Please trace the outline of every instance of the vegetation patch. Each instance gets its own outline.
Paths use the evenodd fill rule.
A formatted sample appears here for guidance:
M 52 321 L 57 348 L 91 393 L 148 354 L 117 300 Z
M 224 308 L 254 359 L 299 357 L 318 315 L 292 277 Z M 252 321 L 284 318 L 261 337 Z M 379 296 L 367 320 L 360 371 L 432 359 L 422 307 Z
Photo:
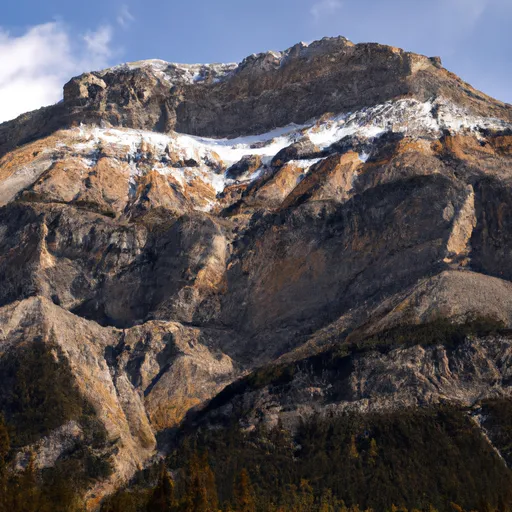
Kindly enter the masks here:
M 192 433 L 182 432 L 179 443 L 164 465 L 140 475 L 137 483 L 106 502 L 102 512 L 167 510 L 173 512 L 211 512 L 215 511 L 282 512 L 414 511 L 442 512 L 467 511 L 506 511 L 512 508 L 512 474 L 485 439 L 466 411 L 445 407 L 436 409 L 403 411 L 378 415 L 344 414 L 327 417 L 312 417 L 302 422 L 296 433 L 292 434 L 280 425 L 270 430 L 261 427 L 248 433 L 234 424 L 227 428 L 206 430 Z
M 0 397 L 0 512 L 35 511 L 69 512 L 85 510 L 81 498 L 84 492 L 93 482 L 107 478 L 113 472 L 108 453 L 109 449 L 106 430 L 96 416 L 92 407 L 81 394 L 76 385 L 68 362 L 57 343 L 46 343 L 38 337 L 31 342 L 3 355 L 0 361 L 0 373 L 3 377 Z M 22 473 L 13 471 L 13 464 L 16 453 L 23 447 L 33 445 L 59 427 L 72 420 L 80 425 L 82 433 L 72 448 L 60 455 L 53 467 L 37 470 L 33 457 Z

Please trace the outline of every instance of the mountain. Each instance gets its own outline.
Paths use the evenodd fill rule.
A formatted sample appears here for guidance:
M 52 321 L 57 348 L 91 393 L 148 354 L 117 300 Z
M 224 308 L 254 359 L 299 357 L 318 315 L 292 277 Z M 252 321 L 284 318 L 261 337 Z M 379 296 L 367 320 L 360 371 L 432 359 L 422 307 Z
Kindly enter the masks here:
M 512 108 L 479 92 L 442 67 L 441 61 L 379 44 L 354 44 L 341 36 L 252 56 L 237 64 L 185 65 L 153 60 L 130 63 L 76 77 L 64 86 L 64 101 L 0 125 L 0 406 L 0 479 L 7 488 L 37 481 L 38 510 L 141 510 L 107 498 L 128 485 L 115 499 L 146 499 L 158 460 L 167 460 L 156 489 L 166 489 L 168 468 L 182 493 L 184 468 L 195 457 L 186 446 L 209 449 L 213 471 L 221 504 L 231 500 L 231 482 L 245 465 L 241 487 L 253 478 L 258 510 L 270 510 L 282 489 L 300 488 L 307 508 L 288 503 L 279 510 L 312 510 L 327 494 L 348 504 L 385 510 L 393 506 L 446 510 L 511 510 L 512 496 L 510 409 L 512 364 Z M 2 506 L 13 511 L 21 498 L 5 497 Z

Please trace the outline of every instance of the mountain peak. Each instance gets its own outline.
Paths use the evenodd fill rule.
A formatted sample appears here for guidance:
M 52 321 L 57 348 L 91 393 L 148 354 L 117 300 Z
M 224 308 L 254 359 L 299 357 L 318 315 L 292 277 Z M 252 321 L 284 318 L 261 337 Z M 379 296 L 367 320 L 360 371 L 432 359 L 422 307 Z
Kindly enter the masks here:
M 292 123 L 300 124 L 326 113 L 346 113 L 404 98 L 414 98 L 422 102 L 435 98 L 443 98 L 462 107 L 474 115 L 512 120 L 512 108 L 477 91 L 441 66 L 439 57 L 430 58 L 392 47 L 373 43 L 354 44 L 342 36 L 322 39 L 308 44 L 300 43 L 282 52 L 272 51 L 251 55 L 238 64 L 178 64 L 157 60 L 151 60 L 129 63 L 75 77 L 64 86 L 64 102 L 23 116 L 16 120 L 0 125 L 0 155 L 21 143 L 46 135 L 57 129 L 88 123 L 169 133 L 173 130 L 193 135 L 220 138 L 261 133 Z

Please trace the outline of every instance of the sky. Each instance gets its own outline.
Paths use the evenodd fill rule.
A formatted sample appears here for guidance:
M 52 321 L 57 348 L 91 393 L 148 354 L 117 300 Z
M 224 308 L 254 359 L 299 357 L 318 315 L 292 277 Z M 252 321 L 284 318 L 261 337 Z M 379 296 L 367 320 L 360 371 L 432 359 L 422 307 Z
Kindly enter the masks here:
M 512 103 L 512 0 L 172 0 L 88 0 L 84 3 L 65 0 L 5 0 L 0 21 L 0 122 L 13 118 L 20 114 L 61 100 L 63 83 L 83 72 L 100 69 L 123 62 L 154 58 L 183 63 L 238 62 L 248 55 L 269 50 L 283 50 L 300 41 L 309 42 L 327 36 L 343 35 L 354 42 L 379 42 L 430 56 L 441 56 L 445 66 L 482 91 L 503 101 Z

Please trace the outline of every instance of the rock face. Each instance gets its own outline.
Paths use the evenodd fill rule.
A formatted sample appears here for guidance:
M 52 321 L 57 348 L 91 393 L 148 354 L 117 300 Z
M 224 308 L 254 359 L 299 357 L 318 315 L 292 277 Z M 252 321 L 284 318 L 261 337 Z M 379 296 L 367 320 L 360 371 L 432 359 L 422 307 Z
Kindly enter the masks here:
M 335 410 L 381 411 L 449 402 L 471 406 L 488 397 L 510 397 L 512 302 L 512 217 L 512 108 L 480 93 L 441 67 L 440 61 L 375 44 L 354 45 L 342 37 L 249 57 L 237 65 L 177 65 L 154 60 L 134 63 L 73 78 L 64 88 L 64 101 L 0 125 L 0 361 L 19 359 L 28 344 L 35 344 L 67 365 L 72 385 L 87 404 L 105 438 L 94 454 L 111 464 L 112 474 L 98 478 L 84 491 L 90 509 L 166 449 L 173 431 L 187 418 L 208 423 L 233 414 L 246 423 L 286 421 L 292 426 L 302 414 Z M 24 467 L 31 451 L 39 468 L 51 467 L 88 441 L 88 423 L 76 413 L 17 446 L 16 467 Z M 442 319 L 462 327 L 477 318 L 500 326 L 498 332 L 470 333 L 453 348 L 442 339 L 421 343 L 416 333 L 382 349 L 335 352 L 406 326 L 430 325 Z M 262 380 L 257 388 L 239 386 L 248 373 L 291 367 L 287 383 Z M 18 424 L 8 398 L 17 385 L 15 376 L 4 381 L 0 403 L 7 421 Z M 318 361 L 335 353 L 334 362 L 318 372 Z
M 319 356 L 303 360 L 293 368 L 292 376 L 288 377 L 285 384 L 272 381 L 256 389 L 246 388 L 243 393 L 228 397 L 229 388 L 212 402 L 213 406 L 205 416 L 210 423 L 227 422 L 234 416 L 240 418 L 243 425 L 247 427 L 263 422 L 268 428 L 275 427 L 279 420 L 294 428 L 300 419 L 316 414 L 347 412 L 371 413 L 432 406 L 449 403 L 464 407 L 472 407 L 483 399 L 511 398 L 510 380 L 511 338 L 489 337 L 467 340 L 454 350 L 443 345 L 424 347 L 418 345 L 408 348 L 397 348 L 385 353 L 374 351 L 332 359 L 319 370 Z

